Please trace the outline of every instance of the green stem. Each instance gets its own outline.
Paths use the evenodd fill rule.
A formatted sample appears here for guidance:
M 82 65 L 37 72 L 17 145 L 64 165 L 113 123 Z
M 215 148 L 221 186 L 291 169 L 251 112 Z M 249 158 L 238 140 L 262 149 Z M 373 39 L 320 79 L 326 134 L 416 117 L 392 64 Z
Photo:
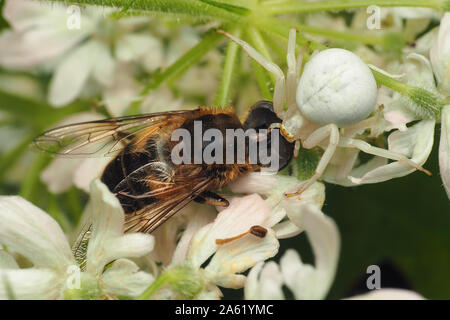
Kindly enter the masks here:
M 258 86 L 262 95 L 264 99 L 268 100 L 272 100 L 273 96 L 270 90 L 270 87 L 274 87 L 275 80 L 275 76 L 271 73 L 270 73 L 255 61 L 251 58 L 251 62 Z M 252 27 L 247 30 L 247 39 L 251 45 L 267 59 L 270 61 L 273 61 L 272 57 L 268 49 L 265 41 L 260 32 L 256 28 Z
M 89 103 L 77 101 L 77 102 L 61 108 L 55 108 L 45 102 L 35 100 L 17 95 L 6 91 L 0 90 L 0 110 L 6 112 L 19 121 L 26 122 L 42 130 L 43 129 L 72 114 L 84 111 L 87 111 L 91 108 Z
M 17 164 L 18 159 L 29 149 L 29 146 L 38 133 L 34 131 L 32 134 L 26 137 L 17 145 L 1 157 L 0 162 L 0 182 L 4 177 L 4 176 L 13 165 Z
M 20 195 L 24 198 L 33 201 L 33 196 L 37 190 L 36 186 L 40 180 L 40 174 L 43 168 L 48 164 L 51 159 L 47 154 L 37 155 L 32 165 L 28 171 L 24 180 L 21 186 Z
M 310 12 L 340 10 L 362 8 L 366 8 L 373 5 L 385 7 L 425 7 L 432 8 L 437 10 L 446 9 L 446 1 L 442 0 L 341 0 L 337 1 L 333 0 L 328 1 L 312 2 L 296 1 L 292 1 L 288 3 L 279 3 L 275 5 L 270 3 L 266 4 L 263 10 L 264 13 L 273 15 L 289 13 Z
M 78 189 L 74 187 L 72 188 L 66 192 L 65 197 L 65 202 L 67 206 L 69 213 L 69 218 L 72 225 L 76 225 L 77 224 L 83 210 L 81 203 L 80 194 Z
M 373 69 L 371 69 L 372 72 L 376 81 L 381 84 L 398 92 L 404 95 L 406 95 L 410 86 L 387 75 Z
M 144 98 L 151 90 L 155 90 L 157 88 L 163 83 L 167 81 L 173 81 L 185 73 L 188 69 L 194 65 L 219 43 L 222 38 L 222 35 L 215 32 L 215 30 L 209 30 L 200 42 L 195 46 L 183 55 L 181 57 L 165 70 L 156 74 L 147 85 L 140 93 L 140 99 L 132 103 L 128 109 L 126 114 L 135 114 L 140 113 L 140 107 Z
M 386 45 L 386 34 L 378 34 L 360 33 L 356 33 L 341 31 L 337 31 L 330 29 L 325 29 L 301 24 L 295 25 L 299 31 L 311 34 L 324 36 L 326 37 L 343 40 L 361 43 L 371 45 Z
M 262 67 L 255 61 L 251 58 L 251 63 L 258 86 L 263 99 L 268 100 L 272 100 L 272 95 L 269 88 L 271 80 L 269 79 L 267 75 L 267 71 Z
M 162 273 L 162 274 L 158 276 L 156 280 L 148 287 L 144 291 L 137 299 L 138 300 L 147 300 L 158 290 L 169 282 L 170 278 L 170 276 L 166 273 Z
M 172 0 L 168 1 L 160 0 L 135 0 L 131 2 L 128 0 L 71 0 L 69 4 L 90 5 L 98 5 L 116 8 L 119 9 L 127 9 L 132 12 L 135 11 L 141 11 L 159 13 L 163 13 L 167 16 L 170 15 L 179 16 L 177 15 L 191 16 L 200 19 L 210 20 L 212 19 L 224 21 L 237 21 L 242 19 L 242 15 L 230 10 L 225 6 L 219 7 L 213 4 L 209 4 L 203 1 L 193 0 Z M 54 2 L 67 2 L 67 0 L 50 0 Z
M 287 41 L 289 37 L 289 32 L 291 28 L 296 28 L 296 24 L 287 21 L 283 21 L 276 19 L 265 18 L 265 24 L 261 21 L 254 20 L 258 29 L 262 31 L 276 36 L 282 40 Z M 306 37 L 301 33 L 297 33 L 296 40 L 297 46 L 303 47 L 308 44 L 309 50 L 320 50 L 328 48 L 322 44 L 312 40 Z
M 67 232 L 71 231 L 75 223 L 71 223 L 64 212 L 61 209 L 58 202 L 57 196 L 51 193 L 48 193 L 47 211 L 58 223 L 62 228 L 63 230 Z
M 229 105 L 229 99 L 230 89 L 232 81 L 233 72 L 235 67 L 237 54 L 238 50 L 238 46 L 234 41 L 229 41 L 228 44 L 225 55 L 225 60 L 223 69 L 222 76 L 218 91 L 213 103 L 213 106 L 225 107 Z M 241 33 L 240 29 L 233 32 L 236 37 L 240 37 Z

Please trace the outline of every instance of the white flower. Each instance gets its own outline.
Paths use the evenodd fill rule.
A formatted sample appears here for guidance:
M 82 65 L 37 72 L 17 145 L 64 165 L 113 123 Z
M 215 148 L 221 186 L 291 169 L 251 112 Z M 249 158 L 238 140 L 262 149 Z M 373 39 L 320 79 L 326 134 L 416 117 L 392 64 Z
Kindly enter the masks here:
M 303 229 L 294 224 L 290 219 L 286 219 L 290 212 L 295 212 L 299 214 L 304 210 L 304 205 L 309 204 L 314 204 L 318 209 L 322 208 L 325 198 L 325 186 L 321 183 L 317 182 L 302 193 L 300 201 L 298 197 L 288 198 L 283 195 L 291 191 L 301 183 L 296 177 L 277 175 L 265 175 L 255 172 L 242 177 L 229 185 L 230 189 L 236 193 L 257 193 L 265 197 L 268 204 L 272 210 L 270 223 L 279 239 L 292 237 L 301 233 Z
M 384 10 L 388 12 L 390 11 L 394 13 L 398 18 L 407 19 L 427 19 L 432 18 L 439 19 L 440 15 L 439 14 L 436 10 L 429 8 L 404 7 L 398 7 L 396 8 L 382 8 L 382 10 Z
M 442 19 L 440 24 L 438 36 L 433 46 L 430 50 L 430 58 L 434 73 L 436 77 L 439 87 L 443 94 L 450 96 L 450 13 L 446 13 Z
M 416 169 L 398 161 L 388 163 L 386 158 L 379 157 L 375 157 L 362 165 L 358 165 L 356 152 L 346 150 L 335 155 L 333 162 L 341 165 L 329 166 L 324 176 L 325 181 L 332 183 L 336 183 L 345 186 L 350 186 L 363 184 L 383 182 L 391 179 L 405 176 L 415 171 Z M 388 150 L 401 154 L 409 158 L 420 166 L 425 163 L 432 149 L 434 138 L 434 132 L 435 120 L 424 120 L 403 131 L 396 131 L 390 134 L 388 138 Z M 353 168 L 347 172 L 348 168 Z
M 153 247 L 153 237 L 145 234 L 123 234 L 124 213 L 118 201 L 100 181 L 96 180 L 92 183 L 91 192 L 92 197 L 85 214 L 90 217 L 92 222 L 91 233 L 86 256 L 86 271 L 81 272 L 76 262 L 66 238 L 58 224 L 46 213 L 20 197 L 0 197 L 0 244 L 5 245 L 9 253 L 3 252 L 0 258 L 0 298 L 35 299 L 61 299 L 65 297 L 99 298 L 105 296 L 125 295 L 134 297 L 140 294 L 153 280 L 153 276 L 139 270 L 136 264 L 124 257 L 140 257 L 150 252 Z M 7 253 L 20 254 L 33 264 L 33 268 L 19 269 Z M 105 266 L 112 262 L 112 266 L 104 271 Z
M 446 105 L 442 110 L 441 123 L 441 133 L 439 149 L 439 160 L 440 172 L 444 187 L 450 200 L 450 105 Z
M 335 275 L 338 260 L 340 244 L 340 239 L 338 230 L 333 220 L 325 215 L 314 205 L 306 204 L 302 212 L 292 212 L 289 217 L 298 227 L 305 230 L 312 247 L 315 258 L 315 266 L 303 263 L 295 250 L 288 250 L 281 259 L 279 268 L 274 262 L 270 262 L 265 265 L 261 263 L 254 267 L 249 273 L 245 288 L 245 299 L 283 299 L 284 297 L 281 288 L 284 283 L 292 292 L 296 299 L 323 299 L 326 295 L 331 285 Z
M 3 10 L 4 16 L 13 29 L 5 31 L 0 35 L 0 65 L 10 68 L 25 70 L 38 66 L 44 63 L 48 63 L 53 59 L 57 58 L 77 43 L 81 41 L 92 29 L 92 25 L 88 23 L 83 23 L 83 28 L 77 29 L 68 29 L 67 24 L 68 15 L 62 7 L 53 7 L 47 3 L 22 0 L 7 0 Z
M 274 232 L 270 227 L 270 208 L 264 200 L 257 195 L 253 194 L 242 198 L 233 198 L 227 208 L 220 212 L 214 220 L 210 212 L 206 211 L 199 211 L 196 215 L 192 216 L 179 242 L 173 257 L 171 265 L 166 270 L 176 269 L 179 265 L 186 265 L 193 269 L 197 277 L 203 279 L 206 288 L 198 298 L 220 298 L 220 290 L 215 286 L 221 286 L 227 288 L 243 288 L 246 278 L 242 273 L 259 262 L 274 256 L 278 252 L 279 244 Z M 217 244 L 216 240 L 227 239 L 237 236 L 249 231 L 251 227 L 257 225 L 267 228 L 267 234 L 262 238 L 249 234 L 225 244 Z M 207 266 L 203 265 L 208 261 Z
M 347 299 L 352 300 L 423 300 L 424 297 L 417 293 L 412 291 L 401 289 L 389 288 L 383 289 L 373 290 L 368 293 L 362 294 L 347 298 Z
M 24 0 L 9 0 L 5 7 L 5 16 L 14 29 L 0 35 L 0 65 L 10 68 L 23 69 L 45 65 L 55 70 L 50 83 L 48 99 L 54 106 L 62 106 L 71 102 L 82 94 L 90 80 L 102 87 L 112 86 L 117 75 L 116 68 L 117 62 L 123 62 L 127 63 L 138 60 L 145 56 L 152 56 L 155 61 L 160 61 L 162 54 L 162 44 L 150 35 L 139 32 L 134 32 L 140 25 L 148 23 L 148 18 L 125 18 L 119 20 L 108 18 L 114 10 L 90 6 L 82 8 L 80 17 L 81 27 L 72 29 L 67 27 L 68 14 L 65 6 L 49 6 Z M 115 116 L 119 115 L 123 108 L 121 105 L 118 109 L 112 108 L 108 110 Z M 114 47 L 114 56 L 110 47 Z

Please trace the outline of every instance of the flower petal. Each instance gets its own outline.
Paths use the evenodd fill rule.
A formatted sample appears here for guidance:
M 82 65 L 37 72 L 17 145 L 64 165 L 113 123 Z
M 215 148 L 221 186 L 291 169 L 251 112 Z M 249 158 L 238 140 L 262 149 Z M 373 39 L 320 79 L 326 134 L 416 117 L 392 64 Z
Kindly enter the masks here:
M 0 269 L 18 269 L 19 267 L 17 263 L 14 259 L 14 257 L 5 251 L 1 249 L 0 250 Z
M 434 138 L 434 132 L 435 120 L 423 120 L 404 131 L 396 131 L 388 137 L 389 149 L 391 151 L 403 154 L 419 165 L 422 166 L 426 161 L 432 149 Z M 356 184 L 376 183 L 386 181 L 393 178 L 402 177 L 417 170 L 403 163 L 396 161 L 385 165 L 381 166 L 366 173 L 360 178 L 350 177 L 351 181 Z
M 96 58 L 99 51 L 102 50 L 102 45 L 95 40 L 90 40 L 70 53 L 61 64 L 57 67 L 50 83 L 49 96 L 49 102 L 55 106 L 62 106 L 71 102 L 80 94 L 94 67 L 97 60 Z
M 97 54 L 93 69 L 93 76 L 100 84 L 104 86 L 108 86 L 112 84 L 114 80 L 114 73 L 116 64 L 110 52 L 110 48 L 104 45 L 98 45 L 97 48 L 98 51 Z
M 119 259 L 114 262 L 112 266 L 103 273 L 102 277 L 103 287 L 102 285 L 103 292 L 117 295 L 121 295 L 129 297 L 137 297 L 154 281 L 154 277 L 150 274 L 143 271 L 139 271 L 139 267 L 132 261 L 127 259 Z
M 441 134 L 439 148 L 439 160 L 440 172 L 444 187 L 450 200 L 450 105 L 446 105 L 442 110 L 441 121 Z
M 433 46 L 430 50 L 430 58 L 434 73 L 438 82 L 440 88 L 444 94 L 449 95 L 450 93 L 450 13 L 446 13 L 442 19 L 440 25 L 439 29 L 438 38 Z
M 251 269 L 248 275 L 244 290 L 244 295 L 246 300 L 255 300 L 259 299 L 264 300 L 284 300 L 284 295 L 282 289 L 283 281 L 283 277 L 279 268 L 275 262 L 271 261 L 265 264 L 261 262 Z
M 93 158 L 83 159 L 80 163 L 80 158 L 75 160 L 79 160 L 77 168 L 73 171 L 73 182 L 75 186 L 87 192 L 89 192 L 90 185 L 93 180 L 100 177 L 103 171 L 111 159 L 107 157 L 96 157 L 98 158 Z M 68 160 L 67 157 L 63 159 Z
M 205 269 L 205 274 L 210 280 L 219 285 L 228 288 L 240 288 L 244 286 L 245 282 L 245 277 L 236 273 L 241 273 L 252 267 L 258 263 L 274 256 L 278 251 L 279 247 L 279 243 L 273 230 L 269 229 L 265 237 L 263 239 L 250 234 L 241 239 L 233 241 L 227 244 L 220 246 L 208 265 Z
M 352 300 L 424 300 L 425 298 L 419 294 L 415 292 L 407 290 L 401 289 L 389 288 L 384 289 L 374 290 L 367 293 L 350 297 L 345 299 Z
M 47 186 L 52 193 L 60 193 L 64 192 L 68 190 L 72 187 L 74 174 L 76 170 L 80 164 L 83 160 L 72 158 L 73 159 L 60 157 L 55 159 L 41 172 L 41 179 Z
M 285 217 L 287 211 L 294 211 L 301 210 L 303 204 L 310 203 L 315 205 L 321 209 L 325 199 L 325 186 L 321 183 L 315 183 L 302 193 L 301 201 L 297 198 L 285 198 L 284 193 L 299 185 L 302 182 L 294 177 L 277 175 L 264 175 L 257 173 L 251 173 L 243 177 L 238 179 L 230 185 L 230 189 L 234 192 L 239 193 L 249 193 L 254 192 L 266 196 L 266 201 L 272 209 L 270 216 L 266 222 L 266 225 L 273 228 L 279 238 L 287 238 L 299 234 L 302 230 L 297 227 L 288 220 L 282 221 Z
M 177 245 L 175 251 L 172 256 L 171 264 L 180 263 L 186 259 L 190 243 L 195 234 L 202 228 L 206 225 L 211 223 L 216 215 L 211 209 L 206 206 L 202 205 L 190 204 L 190 207 L 195 210 L 194 214 L 189 217 L 189 221 L 182 236 Z
M 291 289 L 294 293 L 297 299 L 321 299 L 325 297 L 331 285 L 335 275 L 339 255 L 340 241 L 340 236 L 336 225 L 332 219 L 326 216 L 315 206 L 307 204 L 301 213 L 296 212 L 288 213 L 289 219 L 300 228 L 304 228 L 306 232 L 314 253 L 315 259 L 315 265 L 313 273 L 311 267 L 305 266 L 297 256 L 298 260 L 289 256 L 294 253 L 291 253 L 281 261 L 282 272 L 286 275 L 285 282 Z M 291 272 L 294 267 L 298 269 L 295 273 Z M 295 286 L 290 286 L 290 284 L 295 284 Z M 295 262 L 289 262 L 293 259 Z
M 13 30 L 3 32 L 0 36 L 0 64 L 8 68 L 21 69 L 28 69 L 57 58 L 82 39 L 86 34 L 88 28 L 69 30 L 67 27 L 67 15 L 64 9 L 48 6 L 43 3 L 36 3 L 24 0 L 12 0 L 6 2 L 4 10 L 4 15 L 11 25 Z
M 150 55 L 154 64 L 153 70 L 162 65 L 163 51 L 162 42 L 146 34 L 129 34 L 124 36 L 117 42 L 116 47 L 116 55 L 118 59 L 122 61 L 127 62 L 137 59 L 145 55 L 151 54 Z
M 218 248 L 215 239 L 225 239 L 247 232 L 253 226 L 258 225 L 265 226 L 270 213 L 270 208 L 260 196 L 254 194 L 240 198 L 237 197 L 232 199 L 228 208 L 220 212 L 214 222 L 203 227 L 192 239 L 188 253 L 188 258 L 195 266 L 200 267 Z
M 285 284 L 293 293 L 297 300 L 312 299 L 318 299 L 316 292 L 317 288 L 316 269 L 311 265 L 303 263 L 299 255 L 295 250 L 289 249 L 285 253 L 281 259 L 280 264 Z
M 125 257 L 139 257 L 148 253 L 153 249 L 154 241 L 151 235 L 140 233 L 135 233 L 123 235 L 124 213 L 122 208 L 118 200 L 99 179 L 95 179 L 91 185 L 91 200 L 86 209 L 86 215 L 91 217 L 92 225 L 92 232 L 87 251 L 87 261 L 86 270 L 90 273 L 96 275 L 100 275 L 103 271 L 105 265 L 114 260 Z
M 40 269 L 30 268 L 28 269 L 22 269 L 12 270 L 0 269 L 0 300 L 8 299 L 31 300 L 47 300 L 62 299 L 62 285 L 57 275 L 53 271 L 46 269 Z
M 37 267 L 44 267 L 55 270 L 66 272 L 67 266 L 74 263 L 74 259 L 67 239 L 60 227 L 54 219 L 39 208 L 22 198 L 17 196 L 2 196 L 0 199 L 0 243 L 7 246 L 11 252 L 16 252 L 26 257 Z

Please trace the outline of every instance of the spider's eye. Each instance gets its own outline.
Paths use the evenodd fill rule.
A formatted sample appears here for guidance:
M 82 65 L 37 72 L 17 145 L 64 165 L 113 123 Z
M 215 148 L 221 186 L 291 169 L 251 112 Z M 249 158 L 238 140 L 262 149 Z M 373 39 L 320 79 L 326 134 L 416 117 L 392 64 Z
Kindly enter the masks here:
M 276 114 L 274 111 L 272 102 L 263 100 L 259 101 L 251 107 L 245 120 L 243 126 L 244 130 L 251 129 L 268 129 L 272 123 L 281 123 L 282 121 Z M 294 143 L 291 143 L 284 138 L 280 133 L 279 135 L 279 148 L 275 148 L 278 152 L 279 156 L 279 170 L 283 169 L 290 161 L 293 155 L 294 149 Z M 270 134 L 269 133 L 267 146 L 270 151 L 271 143 Z M 275 130 L 280 130 L 278 129 L 272 129 Z

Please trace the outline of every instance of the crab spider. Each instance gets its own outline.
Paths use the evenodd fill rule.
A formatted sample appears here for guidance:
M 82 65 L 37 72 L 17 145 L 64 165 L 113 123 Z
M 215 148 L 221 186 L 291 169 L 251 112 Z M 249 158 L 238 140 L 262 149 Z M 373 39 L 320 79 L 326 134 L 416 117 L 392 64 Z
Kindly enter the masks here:
M 267 59 L 247 43 L 222 30 L 217 30 L 236 43 L 252 58 L 264 68 L 275 76 L 275 85 L 273 97 L 274 110 L 283 122 L 277 125 L 284 137 L 290 141 L 295 143 L 294 156 L 297 156 L 300 146 L 309 149 L 319 146 L 325 150 L 315 170 L 314 175 L 285 196 L 290 197 L 299 195 L 321 177 L 334 154 L 337 147 L 348 148 L 354 148 L 369 154 L 400 162 L 431 175 L 429 172 L 402 154 L 373 146 L 362 140 L 341 134 L 339 128 L 345 128 L 347 132 L 362 130 L 360 122 L 367 118 L 374 109 L 376 104 L 376 83 L 368 67 L 356 56 L 350 52 L 342 49 L 329 49 L 322 52 L 333 50 L 341 50 L 336 54 L 347 56 L 344 58 L 363 67 L 362 78 L 351 79 L 352 83 L 366 82 L 370 88 L 368 93 L 372 97 L 367 97 L 365 92 L 359 94 L 362 98 L 362 102 L 355 103 L 351 106 L 346 104 L 337 106 L 333 104 L 327 105 L 324 109 L 324 103 L 306 107 L 305 103 L 301 103 L 305 88 L 308 84 L 301 81 L 299 71 L 303 63 L 302 51 L 296 59 L 295 53 L 296 39 L 296 29 L 290 29 L 287 53 L 287 63 L 288 69 L 286 77 L 280 67 Z M 358 95 L 358 92 L 345 92 L 343 100 L 351 100 L 353 95 Z M 323 83 L 323 87 L 329 87 L 334 78 Z M 345 62 L 339 66 L 345 72 Z M 311 59 L 310 63 L 319 56 L 317 55 Z M 283 108 L 286 102 L 287 110 Z M 336 59 L 335 55 L 332 59 Z

